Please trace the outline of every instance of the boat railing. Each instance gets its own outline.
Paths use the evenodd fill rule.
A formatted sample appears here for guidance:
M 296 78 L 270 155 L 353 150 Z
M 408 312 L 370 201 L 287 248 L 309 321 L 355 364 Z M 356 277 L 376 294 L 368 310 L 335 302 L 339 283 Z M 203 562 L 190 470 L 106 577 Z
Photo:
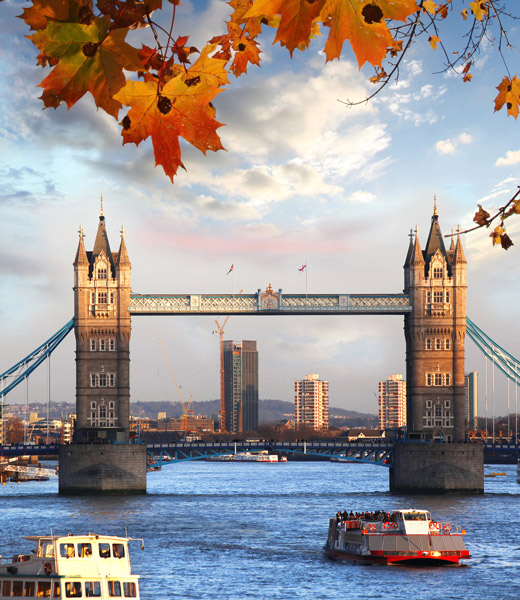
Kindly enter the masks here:
M 448 522 L 435 521 L 431 520 L 429 524 L 429 530 L 431 534 L 446 535 L 448 534 L 453 535 L 465 535 L 466 531 L 463 527 L 457 524 L 453 524 Z

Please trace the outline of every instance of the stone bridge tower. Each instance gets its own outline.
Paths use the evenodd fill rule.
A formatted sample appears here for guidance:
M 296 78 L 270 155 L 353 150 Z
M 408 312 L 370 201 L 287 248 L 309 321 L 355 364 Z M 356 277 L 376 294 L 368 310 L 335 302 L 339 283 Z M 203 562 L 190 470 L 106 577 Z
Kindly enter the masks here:
M 126 442 L 129 437 L 129 348 L 131 328 L 130 315 L 128 311 L 131 289 L 130 274 L 131 266 L 127 251 L 123 231 L 118 253 L 111 252 L 104 219 L 102 206 L 93 251 L 85 251 L 82 229 L 74 263 L 74 325 L 76 340 L 76 402 L 77 418 L 75 434 L 75 442 Z
M 412 313 L 405 316 L 407 399 L 407 426 L 409 439 L 452 442 L 465 440 L 464 395 L 464 347 L 466 327 L 466 262 L 460 238 L 452 238 L 451 247 L 446 251 L 435 206 L 425 250 L 421 250 L 417 232 L 411 236 L 410 245 L 404 267 L 404 291 L 410 295 Z

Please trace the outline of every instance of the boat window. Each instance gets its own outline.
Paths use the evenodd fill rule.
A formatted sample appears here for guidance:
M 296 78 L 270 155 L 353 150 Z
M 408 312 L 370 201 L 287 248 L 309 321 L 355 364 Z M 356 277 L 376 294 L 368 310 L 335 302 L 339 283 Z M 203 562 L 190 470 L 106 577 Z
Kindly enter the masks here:
M 101 595 L 101 588 L 100 583 L 99 581 L 95 581 L 93 582 L 85 582 L 85 596 L 88 597 L 100 597 Z
M 38 582 L 37 591 L 37 597 L 42 598 L 50 598 L 51 592 L 51 582 Z
M 92 547 L 91 543 L 82 543 L 78 544 L 78 553 L 80 557 L 88 557 L 92 556 Z
M 11 582 L 9 581 L 3 581 L 2 584 L 2 596 L 10 596 L 11 594 Z
M 70 558 L 75 557 L 75 551 L 74 544 L 72 543 L 63 543 L 61 544 L 60 545 L 60 555 L 61 557 Z
M 52 542 L 53 541 L 41 541 L 38 555 L 44 557 L 54 557 L 54 546 Z
M 30 581 L 26 581 L 24 585 L 24 597 L 34 597 L 35 591 L 35 582 Z
M 99 543 L 99 556 L 102 558 L 109 558 L 110 556 L 110 544 L 106 543 Z
M 120 597 L 121 595 L 121 586 L 120 581 L 108 581 L 108 586 L 109 596 L 114 597 Z
M 82 593 L 81 582 L 66 582 L 65 585 L 65 595 L 67 598 L 74 597 L 81 597 Z
M 61 594 L 60 583 L 58 582 L 54 582 L 54 590 L 53 594 L 54 598 L 61 598 Z
M 21 597 L 23 593 L 23 581 L 13 581 L 12 590 L 12 596 Z
M 125 552 L 124 545 L 120 543 L 114 543 L 113 546 L 113 556 L 116 558 L 122 558 L 125 556 Z
M 123 586 L 124 596 L 128 598 L 136 598 L 137 596 L 137 591 L 135 582 L 123 582 Z
M 409 513 L 404 513 L 404 519 L 408 521 L 426 521 L 426 513 L 422 512 L 411 512 Z

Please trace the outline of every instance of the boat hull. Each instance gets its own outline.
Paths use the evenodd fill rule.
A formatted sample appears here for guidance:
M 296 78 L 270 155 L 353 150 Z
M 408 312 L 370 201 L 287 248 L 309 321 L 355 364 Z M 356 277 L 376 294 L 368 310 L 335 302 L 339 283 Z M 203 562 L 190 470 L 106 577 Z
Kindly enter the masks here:
M 465 555 L 432 556 L 416 555 L 394 555 L 379 553 L 381 554 L 371 554 L 367 556 L 326 548 L 325 549 L 325 555 L 334 560 L 350 562 L 358 564 L 369 565 L 384 565 L 399 564 L 409 566 L 449 566 L 458 565 L 460 560 L 470 558 L 469 552 Z

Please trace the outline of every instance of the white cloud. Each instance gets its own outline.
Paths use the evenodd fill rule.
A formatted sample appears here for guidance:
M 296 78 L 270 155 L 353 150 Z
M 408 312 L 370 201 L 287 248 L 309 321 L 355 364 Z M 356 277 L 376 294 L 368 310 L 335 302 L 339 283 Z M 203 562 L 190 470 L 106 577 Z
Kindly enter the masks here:
M 520 149 L 515 151 L 507 151 L 505 156 L 498 158 L 496 162 L 495 161 L 495 166 L 509 166 L 520 163 Z
M 347 199 L 348 202 L 357 203 L 369 203 L 374 202 L 377 198 L 375 194 L 366 191 L 358 190 L 351 194 Z
M 435 145 L 435 149 L 439 155 L 447 154 L 454 154 L 456 150 L 459 145 L 466 145 L 472 143 L 473 139 L 471 135 L 466 133 L 462 133 L 456 137 L 443 140 L 439 140 Z

